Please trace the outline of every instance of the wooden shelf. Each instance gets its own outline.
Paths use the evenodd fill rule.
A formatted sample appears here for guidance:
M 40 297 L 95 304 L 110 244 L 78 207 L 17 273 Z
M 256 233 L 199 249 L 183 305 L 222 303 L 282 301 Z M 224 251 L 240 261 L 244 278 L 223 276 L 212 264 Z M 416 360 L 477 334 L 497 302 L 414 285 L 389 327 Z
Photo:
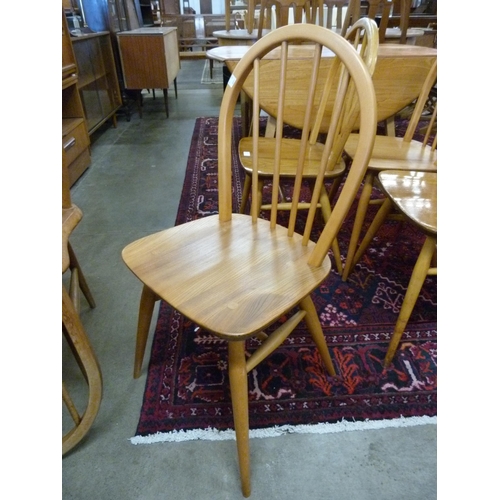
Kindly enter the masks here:
M 90 140 L 86 126 L 83 108 L 78 88 L 78 77 L 76 61 L 72 46 L 66 18 L 63 9 L 62 18 L 62 139 L 62 167 L 67 170 L 70 186 L 82 175 L 91 163 L 90 154 Z
M 116 127 L 115 113 L 122 105 L 121 95 L 109 31 L 86 34 L 72 38 L 72 44 L 76 59 L 78 71 L 78 87 L 83 105 L 88 130 L 90 135 L 111 117 Z

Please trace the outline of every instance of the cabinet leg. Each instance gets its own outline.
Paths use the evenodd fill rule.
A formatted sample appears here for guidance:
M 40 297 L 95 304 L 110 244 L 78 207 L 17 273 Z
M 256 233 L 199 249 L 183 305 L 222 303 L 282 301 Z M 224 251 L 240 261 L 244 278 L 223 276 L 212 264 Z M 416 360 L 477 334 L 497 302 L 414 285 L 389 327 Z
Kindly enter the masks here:
M 167 118 L 169 117 L 168 100 L 168 89 L 163 89 L 164 99 L 166 114 Z

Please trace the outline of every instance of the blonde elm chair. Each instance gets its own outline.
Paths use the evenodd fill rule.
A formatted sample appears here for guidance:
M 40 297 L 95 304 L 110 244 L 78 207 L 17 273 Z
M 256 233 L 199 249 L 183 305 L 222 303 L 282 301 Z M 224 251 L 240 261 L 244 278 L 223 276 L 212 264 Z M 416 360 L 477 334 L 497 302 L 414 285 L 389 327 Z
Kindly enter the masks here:
M 340 36 L 324 28 L 310 24 L 297 24 L 276 29 L 252 45 L 236 66 L 225 90 L 220 110 L 218 144 L 218 214 L 198 219 L 142 238 L 126 246 L 121 254 L 125 263 L 143 284 L 138 323 L 134 376 L 139 377 L 153 308 L 156 300 L 162 299 L 202 328 L 227 341 L 228 349 L 228 371 L 242 491 L 245 496 L 250 496 L 249 410 L 247 374 L 263 359 L 280 346 L 302 319 L 316 344 L 326 369 L 331 376 L 335 371 L 311 295 L 331 271 L 331 262 L 328 251 L 358 190 L 370 156 L 376 128 L 376 101 L 371 77 L 364 63 L 351 44 Z M 312 101 L 316 87 L 322 47 L 332 50 L 343 68 L 341 91 L 337 96 L 320 168 L 315 182 L 312 207 L 304 224 L 303 234 L 295 233 L 293 220 L 297 215 L 297 198 L 294 197 L 289 226 L 277 224 L 278 191 L 273 192 L 273 206 L 268 220 L 259 217 L 255 206 L 250 215 L 233 213 L 232 198 L 232 130 L 237 100 L 245 80 L 252 77 L 255 89 L 254 112 L 258 113 L 260 72 L 270 50 L 280 60 L 281 74 L 285 76 L 290 43 L 297 40 L 312 43 L 309 60 L 303 60 L 304 67 L 309 73 L 308 102 Z M 331 215 L 315 243 L 310 238 L 316 206 L 328 161 L 328 152 L 332 145 L 339 114 L 350 104 L 344 100 L 351 97 L 354 88 L 360 109 L 360 142 L 350 170 Z M 297 188 L 301 185 L 308 134 L 304 132 L 297 164 Z M 283 109 L 286 79 L 282 78 L 278 85 L 281 105 L 277 118 L 278 129 L 283 127 Z M 255 336 L 262 340 L 261 346 L 247 359 L 245 340 Z M 257 129 L 259 123 L 253 123 L 255 140 L 251 144 L 255 165 L 259 162 Z M 285 316 L 289 319 L 268 335 L 264 331 Z M 279 161 L 273 178 L 277 187 L 279 176 Z M 257 195 L 257 168 L 254 172 L 254 195 Z M 313 125 L 310 116 L 306 121 L 305 131 Z
M 88 392 L 86 408 L 83 412 L 79 411 L 71 398 L 69 390 L 63 380 L 62 387 L 62 399 L 70 415 L 74 425 L 64 433 L 62 440 L 62 455 L 66 454 L 82 440 L 88 432 L 98 413 L 102 396 L 102 377 L 99 364 L 79 316 L 80 292 L 82 292 L 91 307 L 95 308 L 95 302 L 78 261 L 69 241 L 70 236 L 83 217 L 82 210 L 71 202 L 68 171 L 63 160 L 62 182 L 62 273 L 70 272 L 70 279 L 69 292 L 63 284 L 62 291 L 62 329 L 71 350 L 82 372 L 88 387 Z
M 275 20 L 275 26 L 276 28 L 288 25 L 290 20 L 290 11 L 292 11 L 293 24 L 305 22 L 309 23 L 313 22 L 313 0 L 261 0 L 259 7 L 258 30 L 258 38 L 261 38 L 264 29 L 273 29 L 273 17 Z
M 378 176 L 382 188 L 387 196 L 387 203 L 391 203 L 407 220 L 425 234 L 425 239 L 410 279 L 384 361 L 384 365 L 388 367 L 391 363 L 418 298 L 426 277 L 437 275 L 437 265 L 433 265 L 433 261 L 437 248 L 437 172 L 422 172 L 402 170 L 381 171 Z
M 413 139 L 437 77 L 437 61 L 435 61 L 427 76 L 415 105 L 404 136 L 400 137 L 377 135 L 359 199 L 342 274 L 342 278 L 345 282 L 356 265 L 361 259 L 375 233 L 386 218 L 390 213 L 392 205 L 372 196 L 374 184 L 380 171 L 390 169 L 437 172 L 437 134 L 431 146 L 427 144 L 432 128 L 437 117 L 437 101 L 435 104 L 433 113 L 428 123 L 426 134 L 422 142 L 415 139 Z M 361 241 L 362 231 L 368 208 L 370 204 L 381 205 L 374 218 L 370 228 Z M 358 138 L 357 134 L 351 134 L 345 144 L 345 150 L 348 155 L 356 151 Z
M 272 209 L 272 204 L 263 204 L 262 199 L 264 184 L 272 180 L 274 173 L 274 162 L 278 143 L 280 152 L 280 182 L 278 210 L 290 210 L 292 206 L 291 200 L 286 198 L 280 184 L 295 179 L 296 165 L 301 146 L 301 139 L 283 138 L 267 127 L 265 137 L 258 137 L 259 154 L 257 198 L 252 197 L 252 204 L 257 203 L 257 212 Z M 325 100 L 320 102 L 319 96 L 314 106 L 315 118 L 309 133 L 304 162 L 303 179 L 310 183 L 314 182 L 319 171 L 325 146 L 319 133 L 329 130 L 323 122 L 326 106 L 326 98 L 339 82 L 337 77 L 339 72 L 336 65 L 331 65 L 329 74 L 325 82 L 325 91 L 321 95 Z M 325 180 L 333 183 L 328 193 L 325 185 L 322 186 L 319 204 L 324 221 L 328 220 L 331 214 L 331 194 L 335 193 L 346 171 L 346 165 L 342 156 L 344 145 L 357 117 L 358 108 L 354 105 L 349 112 L 344 113 L 330 154 L 327 168 L 324 174 Z M 378 31 L 375 21 L 364 18 L 357 21 L 348 31 L 346 37 L 359 52 L 370 74 L 374 72 L 377 59 L 378 45 Z M 240 213 L 245 213 L 251 193 L 254 164 L 252 156 L 248 153 L 251 149 L 252 137 L 244 137 L 238 145 L 239 158 L 245 171 L 245 179 L 240 208 Z M 333 246 L 337 269 L 340 274 L 343 267 L 336 239 Z M 277 80 L 269 78 L 262 85 L 276 86 Z M 310 205 L 307 201 L 301 200 L 300 209 L 309 209 Z M 294 78 L 293 71 L 289 77 Z M 275 125 L 275 116 L 272 123 Z

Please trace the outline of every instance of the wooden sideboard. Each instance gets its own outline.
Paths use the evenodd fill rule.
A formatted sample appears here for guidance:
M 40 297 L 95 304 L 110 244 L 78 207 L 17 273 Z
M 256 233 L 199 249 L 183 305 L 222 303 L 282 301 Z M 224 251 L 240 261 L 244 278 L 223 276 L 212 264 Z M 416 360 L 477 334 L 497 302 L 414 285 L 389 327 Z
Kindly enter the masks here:
M 78 88 L 78 77 L 76 61 L 71 42 L 66 18 L 63 10 L 62 19 L 62 158 L 63 168 L 68 170 L 70 186 L 76 181 L 91 164 L 90 152 L 90 140 L 86 125 L 84 112 Z
M 116 128 L 116 113 L 122 104 L 121 95 L 111 41 L 109 32 L 99 32 L 80 35 L 71 39 L 78 69 L 78 87 L 83 105 L 89 133 L 90 135 L 107 120 L 111 118 Z
M 117 33 L 117 36 L 125 88 L 131 90 L 154 89 L 163 89 L 167 117 L 169 116 L 168 105 L 168 88 L 174 83 L 176 98 L 177 96 L 176 78 L 180 68 L 177 35 L 177 29 L 173 27 L 160 27 L 156 28 L 142 28 Z

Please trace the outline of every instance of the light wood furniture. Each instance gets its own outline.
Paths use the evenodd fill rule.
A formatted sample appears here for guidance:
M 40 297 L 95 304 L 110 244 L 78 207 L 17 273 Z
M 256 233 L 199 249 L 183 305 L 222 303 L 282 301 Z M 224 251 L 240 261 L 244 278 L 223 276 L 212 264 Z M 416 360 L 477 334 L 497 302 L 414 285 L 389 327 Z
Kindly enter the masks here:
M 88 391 L 87 406 L 83 412 L 78 411 L 64 382 L 62 386 L 62 399 L 74 422 L 74 426 L 62 436 L 62 455 L 66 454 L 80 442 L 88 432 L 97 415 L 102 397 L 102 377 L 99 364 L 83 326 L 79 317 L 80 290 L 84 295 L 90 306 L 95 308 L 95 302 L 78 261 L 69 241 L 70 236 L 82 218 L 82 211 L 71 202 L 69 174 L 68 170 L 63 163 L 62 172 L 62 273 L 71 272 L 69 291 L 62 285 L 62 330 L 88 385 Z
M 334 28 L 343 30 L 339 33 L 343 36 L 347 33 L 347 28 L 355 23 L 360 18 L 359 14 L 354 16 L 351 22 L 351 13 L 349 10 L 349 0 L 315 0 L 313 4 L 313 17 L 319 25 L 330 29 Z M 343 10 L 345 6 L 346 12 L 345 17 L 346 21 L 344 24 L 344 19 Z M 325 10 L 326 12 L 326 20 L 325 17 Z
M 243 496 L 250 496 L 249 426 L 247 373 L 284 341 L 302 319 L 307 325 L 330 375 L 335 372 L 310 293 L 326 278 L 332 265 L 327 253 L 356 194 L 370 155 L 376 127 L 375 96 L 370 76 L 358 54 L 346 40 L 326 29 L 310 24 L 298 24 L 275 30 L 252 46 L 234 70 L 222 100 L 219 121 L 218 150 L 218 215 L 201 218 L 151 235 L 129 244 L 121 253 L 126 264 L 143 283 L 138 326 L 134 375 L 139 377 L 153 308 L 156 300 L 162 299 L 201 327 L 228 341 L 229 360 L 228 367 Z M 362 140 L 336 205 L 316 244 L 309 240 L 323 174 L 318 172 L 312 203 L 303 236 L 294 232 L 294 220 L 297 214 L 296 196 L 288 228 L 277 224 L 277 191 L 273 195 L 273 207 L 269 221 L 259 218 L 254 208 L 251 215 L 234 214 L 232 204 L 232 131 L 235 108 L 244 81 L 254 68 L 253 74 L 258 76 L 261 58 L 273 47 L 282 46 L 284 55 L 289 40 L 303 39 L 314 44 L 311 54 L 318 68 L 321 51 L 318 44 L 328 47 L 347 65 L 346 78 L 351 77 L 360 96 Z M 261 347 L 247 360 L 244 341 L 254 336 L 263 340 Z M 290 319 L 267 336 L 263 331 L 285 315 Z M 333 127 L 322 159 L 321 172 L 325 171 L 328 158 L 327 150 L 333 144 Z M 277 116 L 277 128 L 282 128 L 284 99 L 281 98 L 280 112 Z M 310 73 L 310 94 L 316 86 L 317 71 Z M 252 151 L 258 164 L 257 132 Z M 256 198 L 257 172 L 255 168 L 253 183 Z M 253 105 L 258 112 L 258 92 Z M 299 164 L 297 179 L 300 187 L 301 176 Z M 286 93 L 284 81 L 279 86 Z M 304 139 L 301 151 L 307 146 Z M 259 129 L 256 122 L 254 132 Z M 278 172 L 274 180 L 278 183 Z
M 90 151 L 90 140 L 85 121 L 84 112 L 78 88 L 78 76 L 75 56 L 71 42 L 66 18 L 63 9 L 62 16 L 62 157 L 63 167 L 68 170 L 69 184 L 73 185 L 89 166 L 91 162 Z
M 122 104 L 121 95 L 111 41 L 109 32 L 100 32 L 98 33 L 83 34 L 77 37 L 72 37 L 72 43 L 78 69 L 78 87 L 83 105 L 88 130 L 90 135 L 108 120 L 112 119 L 113 124 L 116 128 L 116 113 Z
M 292 14 L 294 24 L 305 22 L 309 23 L 314 22 L 313 11 L 313 0 L 261 0 L 259 7 L 258 38 L 260 38 L 265 29 L 272 29 L 273 25 L 272 21 L 275 17 L 275 24 L 274 28 L 278 28 L 289 24 L 290 14 Z
M 175 90 L 175 95 L 177 99 L 177 75 L 180 68 L 177 32 L 175 27 L 142 28 L 117 33 L 117 37 L 123 74 L 125 88 L 130 90 L 153 89 L 163 89 L 166 116 L 169 117 L 168 100 L 168 89 L 173 83 Z M 142 118 L 142 100 L 139 111 Z
M 342 279 L 346 281 L 355 266 L 361 258 L 378 228 L 388 215 L 391 206 L 388 202 L 381 206 L 375 217 L 373 226 L 367 233 L 359 245 L 360 238 L 368 207 L 370 203 L 379 204 L 379 200 L 371 200 L 374 182 L 378 171 L 390 169 L 428 171 L 433 172 L 437 171 L 436 138 L 432 146 L 426 145 L 437 110 L 436 105 L 432 119 L 428 126 L 428 133 L 422 142 L 413 139 L 418 123 L 425 108 L 429 94 L 437 78 L 437 61 L 435 61 L 428 74 L 416 103 L 404 137 L 398 137 L 377 135 L 358 204 L 342 275 Z M 345 143 L 345 150 L 348 155 L 357 150 L 358 134 L 352 134 Z
M 348 13 L 346 17 L 346 21 L 343 26 L 344 31 L 349 22 L 353 22 L 361 16 L 365 15 L 370 18 L 378 20 L 380 43 L 393 42 L 397 39 L 401 45 L 407 43 L 416 44 L 416 38 L 424 35 L 423 30 L 413 28 L 409 28 L 409 21 L 411 6 L 411 0 L 401 0 L 397 1 L 399 26 L 395 28 L 388 26 L 392 17 L 395 4 L 394 0 L 366 0 L 366 2 L 359 0 L 349 0 Z M 366 14 L 362 13 L 362 3 L 367 3 L 368 7 Z
M 377 62 L 373 76 L 373 82 L 377 98 L 377 121 L 381 122 L 390 118 L 414 101 L 418 96 L 431 67 L 437 59 L 437 50 L 432 48 L 397 44 L 380 44 L 378 52 Z M 284 114 L 284 121 L 288 124 L 302 130 L 306 107 L 303 103 L 308 90 L 305 81 L 308 75 L 301 70 L 301 58 L 306 56 L 310 49 L 305 45 L 301 47 L 295 46 L 290 47 L 291 55 L 295 56 L 289 63 L 289 71 L 294 71 L 297 76 L 292 89 L 295 102 L 285 107 Z M 231 72 L 243 55 L 249 50 L 249 46 L 221 46 L 206 52 L 208 57 L 224 62 Z M 277 104 L 276 97 L 273 92 L 260 92 L 260 104 L 263 110 L 272 117 L 277 115 Z M 267 65 L 263 69 L 266 79 L 277 79 L 279 72 L 278 61 Z M 248 100 L 253 98 L 252 82 L 247 82 L 243 88 Z M 249 113 L 242 109 L 243 130 L 248 130 Z M 328 62 L 322 60 L 321 72 L 326 74 Z M 272 53 L 265 58 L 272 58 Z M 322 126 L 321 133 L 326 130 Z M 325 50 L 325 56 L 329 52 Z
M 271 135 L 266 128 L 266 137 L 258 137 L 258 198 L 252 198 L 252 204 L 257 203 L 257 213 L 271 209 L 273 205 L 262 205 L 262 195 L 264 183 L 269 182 L 273 179 L 276 158 L 279 163 L 280 180 L 289 183 L 295 179 L 298 162 L 304 161 L 303 178 L 312 185 L 320 169 L 325 146 L 324 142 L 319 141 L 319 133 L 328 95 L 339 90 L 339 78 L 341 69 L 338 59 L 331 58 L 329 72 L 324 87 L 318 86 L 315 93 L 315 98 L 309 108 L 314 119 L 311 128 L 303 131 L 307 136 L 307 146 L 304 152 L 304 159 L 300 158 L 302 139 L 283 138 L 273 130 Z M 359 111 L 355 97 L 351 107 L 345 111 L 328 158 L 328 165 L 324 174 L 325 180 L 333 181 L 332 191 L 336 192 L 347 167 L 342 157 L 344 143 L 348 137 L 357 118 Z M 378 31 L 375 21 L 365 18 L 357 21 L 349 30 L 346 37 L 358 51 L 371 75 L 376 65 L 378 47 Z M 251 154 L 253 137 L 243 137 L 239 144 L 239 159 L 246 173 L 240 208 L 240 213 L 245 213 L 252 185 L 254 160 Z M 318 205 L 326 224 L 331 214 L 331 201 L 325 185 L 322 184 Z M 286 198 L 281 188 L 278 210 L 291 210 L 292 206 L 291 200 Z M 332 246 L 338 271 L 342 272 L 341 254 L 336 239 Z M 264 90 L 269 83 L 277 95 L 281 92 L 273 80 L 263 79 L 259 89 Z M 303 198 L 298 208 L 306 210 L 310 209 L 310 204 Z M 298 76 L 294 73 L 290 73 L 285 77 L 291 81 Z M 311 60 L 311 67 L 302 69 L 308 74 L 313 69 Z M 267 61 L 262 61 L 263 67 Z
M 382 188 L 390 201 L 404 216 L 408 220 L 425 234 L 426 238 L 413 270 L 408 286 L 384 361 L 386 368 L 390 365 L 397 349 L 426 277 L 430 275 L 437 275 L 437 266 L 433 266 L 432 262 L 435 255 L 437 242 L 437 173 L 400 170 L 381 171 L 378 176 Z

